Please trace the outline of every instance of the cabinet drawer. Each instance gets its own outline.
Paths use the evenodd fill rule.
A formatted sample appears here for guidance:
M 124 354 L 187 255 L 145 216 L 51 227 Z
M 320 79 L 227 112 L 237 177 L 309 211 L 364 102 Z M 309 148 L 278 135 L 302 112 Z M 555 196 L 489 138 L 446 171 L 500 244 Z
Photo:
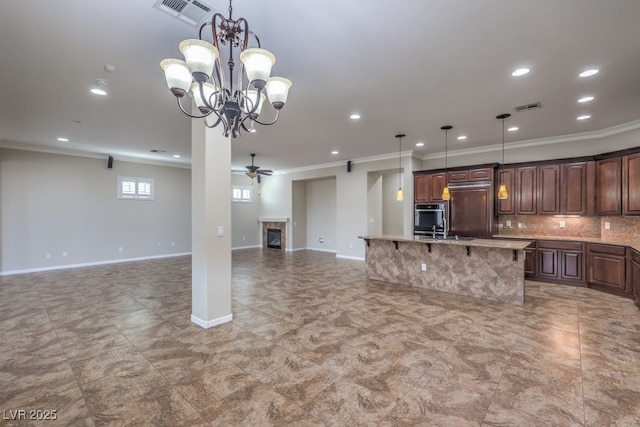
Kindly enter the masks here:
M 560 249 L 564 250 L 583 251 L 583 246 L 582 242 L 553 241 L 549 241 L 540 240 L 538 243 L 538 248 Z
M 591 243 L 588 247 L 590 252 L 602 253 L 621 256 L 625 256 L 626 248 L 627 247 L 614 245 L 599 244 Z

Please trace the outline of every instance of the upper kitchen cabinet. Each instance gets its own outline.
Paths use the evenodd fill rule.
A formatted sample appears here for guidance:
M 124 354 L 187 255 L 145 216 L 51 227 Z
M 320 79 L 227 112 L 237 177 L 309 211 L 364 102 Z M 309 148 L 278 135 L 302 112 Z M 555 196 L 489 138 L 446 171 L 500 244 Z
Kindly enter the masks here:
M 594 204 L 595 182 L 595 166 L 593 161 L 587 161 L 583 162 L 566 163 L 561 165 L 560 194 L 560 213 L 568 215 L 586 215 L 593 214 Z
M 596 191 L 597 195 L 596 202 L 596 213 L 599 215 L 620 215 L 622 212 L 622 158 L 620 157 L 615 157 L 611 158 L 598 160 L 596 164 Z
M 515 210 L 517 215 L 523 215 L 528 214 L 533 215 L 537 214 L 537 174 L 538 168 L 535 166 L 526 166 L 524 167 L 519 167 L 515 169 L 515 175 L 516 181 L 514 194 Z
M 517 192 L 515 188 L 515 168 L 497 169 L 497 186 L 505 184 L 510 197 L 506 199 L 497 199 L 497 211 L 498 215 L 515 215 L 515 195 Z
M 623 215 L 640 215 L 640 152 L 622 157 L 622 167 L 623 175 L 622 186 L 623 184 L 622 211 Z
M 537 188 L 538 192 L 537 209 L 537 214 L 546 214 L 551 215 L 560 214 L 560 183 L 561 179 L 560 172 L 560 166 L 556 164 L 551 165 L 543 165 L 538 167 L 538 184 Z
M 446 183 L 446 176 L 444 172 L 440 173 L 426 174 L 423 173 L 414 175 L 414 203 L 420 203 L 438 202 L 442 201 L 442 193 Z

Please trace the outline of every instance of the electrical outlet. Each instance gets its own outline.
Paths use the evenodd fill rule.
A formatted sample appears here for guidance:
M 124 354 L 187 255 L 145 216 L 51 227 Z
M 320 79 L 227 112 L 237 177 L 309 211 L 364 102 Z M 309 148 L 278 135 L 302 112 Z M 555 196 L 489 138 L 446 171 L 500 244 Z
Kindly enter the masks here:
M 559 228 L 565 228 L 566 226 L 566 225 L 565 221 L 559 221 Z
M 175 242 L 173 240 L 170 244 L 172 247 L 175 246 Z
M 124 250 L 124 248 L 123 247 L 119 247 L 118 250 L 119 252 L 123 252 Z
M 611 228 L 611 223 L 607 221 L 604 223 L 604 227 L 606 230 L 610 230 Z
M 421 266 L 421 271 L 426 272 L 427 270 L 427 265 L 426 263 L 422 263 Z
M 510 220 L 507 220 L 506 223 L 506 227 L 511 228 L 512 226 L 512 224 Z
M 62 257 L 65 258 L 69 257 L 68 256 L 68 252 L 67 251 L 63 251 L 62 253 Z
M 51 253 L 46 253 L 45 258 L 47 259 L 51 259 Z

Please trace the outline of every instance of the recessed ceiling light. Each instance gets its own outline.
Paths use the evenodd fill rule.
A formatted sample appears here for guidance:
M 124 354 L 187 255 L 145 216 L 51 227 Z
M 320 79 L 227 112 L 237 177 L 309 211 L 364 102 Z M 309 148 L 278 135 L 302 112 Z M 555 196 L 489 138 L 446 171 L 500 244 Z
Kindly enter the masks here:
M 417 148 L 418 147 L 423 147 L 425 145 L 424 142 L 419 142 L 415 144 Z
M 592 96 L 586 96 L 581 98 L 577 101 L 580 103 L 583 103 L 592 101 L 595 98 Z
M 511 127 L 507 129 L 510 132 L 514 132 L 518 130 L 519 130 L 519 128 L 514 126 L 515 127 Z
M 340 153 L 336 150 L 335 150 L 330 153 L 334 155 L 336 155 Z
M 598 73 L 600 71 L 597 69 L 588 69 L 590 70 L 586 70 L 579 74 L 580 77 L 585 77 L 592 76 Z
M 105 64 L 103 68 L 105 72 L 111 73 L 115 73 L 117 71 L 117 67 L 115 65 L 111 64 Z
M 519 68 L 512 72 L 512 76 L 516 76 L 516 77 L 525 75 L 529 73 L 531 69 L 527 68 Z
M 350 115 L 350 119 L 355 120 L 359 119 L 361 118 L 360 114 L 356 113 Z
M 466 140 L 467 138 L 467 136 L 461 135 L 463 136 L 458 136 L 457 139 L 460 140 Z
M 174 154 L 173 157 L 176 158 L 180 158 L 182 157 L 178 154 Z
M 107 94 L 107 92 L 101 89 L 96 88 L 92 88 L 94 89 L 91 89 L 91 93 L 96 94 L 94 95 L 106 96 Z
M 582 115 L 577 117 L 577 120 L 586 120 L 592 117 L 589 115 Z
M 68 142 L 69 140 L 68 138 L 62 137 L 58 137 L 57 140 L 61 142 Z

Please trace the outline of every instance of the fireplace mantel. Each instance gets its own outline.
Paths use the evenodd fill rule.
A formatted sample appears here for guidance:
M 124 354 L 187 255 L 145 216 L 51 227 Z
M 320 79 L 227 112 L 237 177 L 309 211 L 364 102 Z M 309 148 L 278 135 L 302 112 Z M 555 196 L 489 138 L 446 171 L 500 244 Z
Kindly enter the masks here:
M 263 223 L 266 222 L 282 222 L 287 223 L 289 222 L 289 218 L 287 217 L 260 217 L 259 216 L 258 221 Z

